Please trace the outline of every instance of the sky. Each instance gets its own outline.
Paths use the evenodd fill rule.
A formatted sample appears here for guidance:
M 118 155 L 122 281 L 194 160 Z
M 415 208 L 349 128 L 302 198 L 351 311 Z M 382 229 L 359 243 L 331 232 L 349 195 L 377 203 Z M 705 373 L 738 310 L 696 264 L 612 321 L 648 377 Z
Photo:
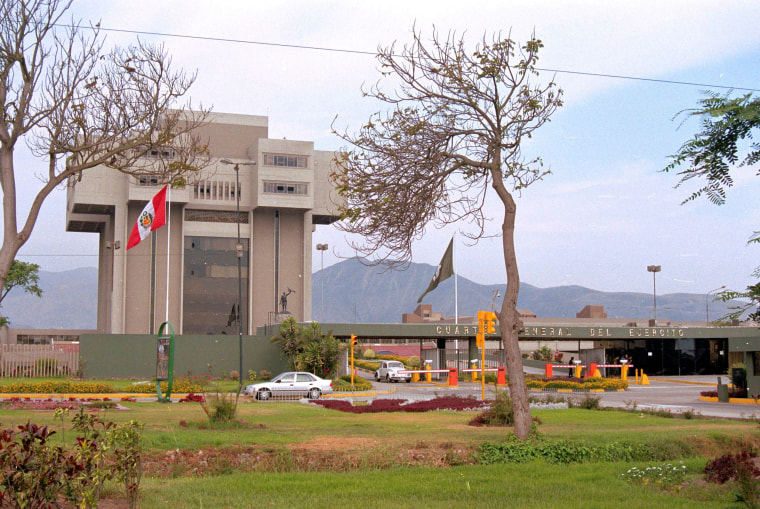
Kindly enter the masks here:
M 598 290 L 652 292 L 653 278 L 646 266 L 662 265 L 656 277 L 657 293 L 705 293 L 723 285 L 739 290 L 754 282 L 750 275 L 760 263 L 760 246 L 746 244 L 753 231 L 760 230 L 757 168 L 736 168 L 726 204 L 718 207 L 703 199 L 681 204 L 695 187 L 674 188 L 679 179 L 675 174 L 662 172 L 672 154 L 695 133 L 699 125 L 676 114 L 695 105 L 712 86 L 760 89 L 760 2 L 750 1 L 509 1 L 318 1 L 164 1 L 75 0 L 70 13 L 77 19 L 104 27 L 107 45 L 131 45 L 137 38 L 164 45 L 176 66 L 198 74 L 190 93 L 191 102 L 221 112 L 269 116 L 269 137 L 314 141 L 318 150 L 339 150 L 343 143 L 330 132 L 333 121 L 338 129 L 357 130 L 380 105 L 362 97 L 361 84 L 373 84 L 379 77 L 373 53 L 380 46 L 409 43 L 413 26 L 429 37 L 434 27 L 443 35 L 453 31 L 472 45 L 497 31 L 523 43 L 533 32 L 545 43 L 538 64 L 542 81 L 555 80 L 564 91 L 564 106 L 523 146 L 527 156 L 540 156 L 553 174 L 523 191 L 518 198 L 516 242 L 521 281 L 543 288 L 574 284 Z M 97 234 L 65 233 L 65 189 L 60 189 L 44 205 L 38 225 L 17 258 L 40 264 L 42 269 L 56 271 L 97 265 Z M 473 245 L 457 235 L 456 262 L 458 275 L 485 284 L 506 283 L 500 238 L 487 238 Z M 312 243 L 329 243 L 328 252 L 312 254 L 314 271 L 354 256 L 345 234 L 333 226 L 317 226 Z M 431 225 L 414 245 L 413 261 L 437 265 L 454 231 L 469 231 L 467 223 L 438 230 Z M 16 154 L 21 208 L 27 206 L 47 165 L 21 150 Z M 503 211 L 492 198 L 487 202 L 488 234 L 499 234 Z M 637 80 L 573 74 L 589 73 L 642 78 Z M 185 35 L 195 38 L 169 37 L 150 33 Z M 307 49 L 302 47 L 338 49 L 350 52 Z M 696 83 L 683 85 L 651 80 Z

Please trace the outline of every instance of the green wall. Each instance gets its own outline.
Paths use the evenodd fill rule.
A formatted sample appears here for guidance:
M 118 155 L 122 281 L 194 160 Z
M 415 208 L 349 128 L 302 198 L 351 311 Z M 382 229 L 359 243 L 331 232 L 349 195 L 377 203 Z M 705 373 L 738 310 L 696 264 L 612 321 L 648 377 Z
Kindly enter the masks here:
M 145 335 L 83 334 L 80 338 L 80 358 L 86 378 L 104 378 L 108 377 L 121 378 L 152 378 L 156 375 L 157 336 Z M 175 339 L 175 348 L 174 371 L 175 376 L 188 374 L 201 375 L 211 372 L 212 376 L 220 376 L 224 373 L 239 369 L 239 337 L 230 335 L 177 335 Z M 243 379 L 247 379 L 248 370 L 260 371 L 264 369 L 268 370 L 274 375 L 287 369 L 287 362 L 281 355 L 279 346 L 270 342 L 269 337 L 259 336 L 243 336 Z

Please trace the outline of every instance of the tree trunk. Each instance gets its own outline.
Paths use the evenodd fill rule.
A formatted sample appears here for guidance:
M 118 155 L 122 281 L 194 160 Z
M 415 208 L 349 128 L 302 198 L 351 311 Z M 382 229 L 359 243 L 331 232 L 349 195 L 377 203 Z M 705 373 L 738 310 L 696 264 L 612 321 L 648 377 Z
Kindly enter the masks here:
M 529 438 L 532 421 L 518 338 L 518 334 L 522 326 L 522 322 L 517 312 L 516 308 L 520 284 L 514 241 L 514 236 L 516 212 L 516 204 L 509 193 L 499 193 L 505 206 L 505 215 L 502 227 L 504 257 L 507 276 L 507 283 L 505 295 L 499 315 L 500 327 L 503 347 L 506 353 L 506 369 L 509 380 L 508 384 L 514 413 L 514 432 L 517 437 L 522 440 Z

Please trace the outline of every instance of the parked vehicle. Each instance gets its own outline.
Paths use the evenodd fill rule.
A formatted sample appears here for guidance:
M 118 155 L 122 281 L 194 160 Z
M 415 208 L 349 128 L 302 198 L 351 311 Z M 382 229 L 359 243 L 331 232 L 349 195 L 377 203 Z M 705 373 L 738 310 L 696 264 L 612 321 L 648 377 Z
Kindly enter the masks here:
M 410 384 L 412 376 L 411 373 L 404 373 L 407 369 L 402 362 L 388 360 L 382 362 L 380 366 L 374 375 L 376 380 L 389 382 L 394 381 L 405 381 Z
M 269 381 L 246 386 L 243 392 L 259 400 L 267 400 L 271 398 L 283 398 L 306 397 L 310 399 L 318 399 L 324 394 L 332 392 L 332 381 L 323 379 L 311 373 L 305 372 L 286 372 L 278 375 Z

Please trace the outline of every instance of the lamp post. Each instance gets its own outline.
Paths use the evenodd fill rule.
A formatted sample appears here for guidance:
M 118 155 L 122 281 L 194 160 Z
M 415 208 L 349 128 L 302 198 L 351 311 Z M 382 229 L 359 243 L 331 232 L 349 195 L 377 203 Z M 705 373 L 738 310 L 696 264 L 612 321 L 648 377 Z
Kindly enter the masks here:
M 726 288 L 726 287 L 727 286 L 723 285 L 721 287 L 708 291 L 706 295 L 706 326 L 709 326 L 709 298 L 710 294 Z
M 239 372 L 238 376 L 239 380 L 238 394 L 241 394 L 243 383 L 243 346 L 242 337 L 243 333 L 242 316 L 241 308 L 242 304 L 242 270 L 241 263 L 243 255 L 243 245 L 241 241 L 240 224 L 240 192 L 241 190 L 239 178 L 239 165 L 255 166 L 255 162 L 243 163 L 234 163 L 228 159 L 223 159 L 219 162 L 226 165 L 234 165 L 234 169 L 236 178 L 236 186 L 235 190 L 236 206 L 237 240 L 235 248 L 237 261 L 238 283 L 237 318 L 238 323 L 239 347 Z
M 492 290 L 492 312 L 495 312 L 495 299 L 501 297 L 500 290 L 496 289 L 498 290 Z
M 324 253 L 328 248 L 328 243 L 319 244 L 319 242 L 316 246 L 316 249 L 321 252 L 321 272 L 320 270 L 321 278 L 321 308 L 320 317 L 321 321 L 324 321 L 324 267 Z
M 654 308 L 654 325 L 657 326 L 657 317 L 656 310 L 657 312 L 656 297 L 656 273 L 661 271 L 661 265 L 650 265 L 647 267 L 647 271 L 653 273 L 653 286 Z

